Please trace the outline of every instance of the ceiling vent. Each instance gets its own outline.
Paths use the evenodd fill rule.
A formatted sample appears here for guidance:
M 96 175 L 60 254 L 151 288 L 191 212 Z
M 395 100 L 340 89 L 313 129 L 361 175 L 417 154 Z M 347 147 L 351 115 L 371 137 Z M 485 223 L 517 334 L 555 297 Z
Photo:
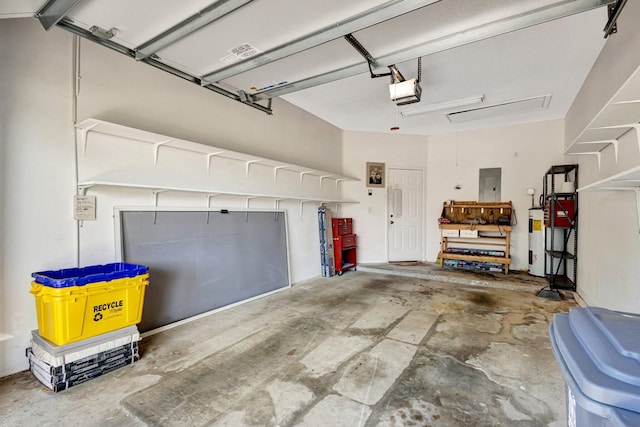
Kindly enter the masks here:
M 460 123 L 469 121 L 487 119 L 501 116 L 510 115 L 523 112 L 532 112 L 536 110 L 543 110 L 548 108 L 551 99 L 551 95 L 547 95 L 536 97 L 523 99 L 490 106 L 454 112 L 445 114 L 451 123 Z

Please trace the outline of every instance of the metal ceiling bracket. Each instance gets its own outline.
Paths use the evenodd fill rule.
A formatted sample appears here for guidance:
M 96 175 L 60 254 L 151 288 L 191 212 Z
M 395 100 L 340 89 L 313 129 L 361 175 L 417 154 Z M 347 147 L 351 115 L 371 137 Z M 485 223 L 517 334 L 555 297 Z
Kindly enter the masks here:
M 605 34 L 604 33 L 604 38 L 607 38 L 609 35 L 617 33 L 617 20 L 620 15 L 622 10 L 626 4 L 627 0 L 617 0 L 614 5 L 613 3 L 608 5 L 608 20 L 603 30 Z
M 83 0 L 48 0 L 36 14 L 35 16 L 40 22 L 46 30 L 48 30 L 55 25 L 67 15 L 67 13 Z
M 458 47 L 482 40 L 488 39 L 511 32 L 608 5 L 617 0 L 565 0 L 554 4 L 457 32 L 403 49 L 373 60 L 381 66 L 389 66 Z M 265 90 L 252 95 L 255 101 L 283 95 L 367 72 L 367 64 L 362 62 L 297 81 L 271 89 Z
M 135 49 L 135 56 L 136 60 L 141 60 L 148 57 L 188 35 L 219 19 L 251 2 L 253 0 L 220 0 L 181 22 L 141 45 Z
M 256 55 L 242 61 L 204 75 L 202 79 L 206 84 L 223 80 L 249 70 L 272 62 L 339 38 L 345 35 L 377 24 L 437 2 L 438 0 L 393 0 L 323 28 L 310 34 Z
M 391 83 L 393 83 L 395 79 L 400 82 L 405 81 L 404 77 L 397 68 L 395 64 L 388 67 L 390 72 L 376 74 L 374 72 L 374 68 L 380 68 L 380 66 L 368 51 L 351 33 L 344 36 L 347 41 L 367 62 L 371 78 L 391 77 Z
M 108 40 L 114 37 L 116 33 L 116 29 L 112 28 L 108 30 L 106 30 L 95 25 L 89 28 L 89 32 L 94 36 L 101 39 Z
M 246 103 L 251 102 L 251 101 L 246 92 L 242 90 L 239 90 L 238 94 L 241 102 Z

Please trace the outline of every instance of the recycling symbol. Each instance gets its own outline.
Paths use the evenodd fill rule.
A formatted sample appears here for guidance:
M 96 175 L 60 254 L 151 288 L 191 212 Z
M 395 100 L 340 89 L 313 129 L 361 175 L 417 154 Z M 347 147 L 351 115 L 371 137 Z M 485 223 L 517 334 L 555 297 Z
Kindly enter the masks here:
M 99 313 L 95 314 L 95 315 L 93 320 L 97 322 L 98 321 L 102 319 L 103 317 L 104 316 L 100 313 Z

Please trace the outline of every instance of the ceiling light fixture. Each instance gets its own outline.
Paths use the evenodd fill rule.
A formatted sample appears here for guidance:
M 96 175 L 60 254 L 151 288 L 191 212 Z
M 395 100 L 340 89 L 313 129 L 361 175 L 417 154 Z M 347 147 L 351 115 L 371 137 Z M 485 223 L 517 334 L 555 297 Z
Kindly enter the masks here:
M 521 113 L 530 113 L 548 108 L 551 99 L 551 95 L 544 95 L 535 97 L 505 102 L 498 104 L 473 108 L 462 111 L 456 111 L 445 114 L 451 123 L 460 123 L 475 120 L 487 119 L 496 117 Z
M 484 94 L 481 95 L 465 98 L 456 99 L 427 104 L 420 108 L 409 110 L 401 111 L 400 114 L 404 117 L 427 113 L 452 108 L 474 104 L 478 103 L 482 103 L 484 100 Z

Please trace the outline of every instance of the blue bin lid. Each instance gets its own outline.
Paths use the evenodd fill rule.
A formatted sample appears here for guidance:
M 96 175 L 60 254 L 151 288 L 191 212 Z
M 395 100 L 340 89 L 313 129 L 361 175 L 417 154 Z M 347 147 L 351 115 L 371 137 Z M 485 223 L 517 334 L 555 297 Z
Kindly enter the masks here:
M 580 310 L 572 310 L 570 317 L 572 328 L 583 346 L 587 350 L 598 367 L 604 372 L 613 377 L 626 382 L 640 386 L 640 326 L 640 316 L 626 313 L 615 312 L 597 307 L 590 307 Z M 590 345 L 594 338 L 607 342 L 607 346 L 596 346 Z
M 584 395 L 598 402 L 640 413 L 640 365 L 638 335 L 640 328 L 640 316 L 593 307 L 586 308 L 572 308 L 569 314 L 556 314 L 551 325 L 556 346 L 569 372 Z
M 109 264 L 88 266 L 79 268 L 73 268 L 36 272 L 31 274 L 36 283 L 55 288 L 61 288 L 73 286 L 83 286 L 88 284 L 125 278 L 133 277 L 144 274 L 148 271 L 148 266 L 126 263 L 111 263 Z
M 640 413 L 597 402 L 584 395 L 578 386 L 565 363 L 558 347 L 553 325 L 550 326 L 549 331 L 552 350 L 557 360 L 559 366 L 565 378 L 566 387 L 571 390 L 571 400 L 567 399 L 567 405 L 575 406 L 574 411 L 578 412 L 576 408 L 580 408 L 580 412 L 587 412 L 590 414 L 589 419 L 596 422 L 594 415 L 603 419 L 602 425 L 613 426 L 640 426 Z M 567 314 L 559 314 L 555 321 L 564 322 L 568 324 L 569 320 Z M 573 424 L 568 420 L 568 425 L 575 425 L 575 417 Z M 567 408 L 568 412 L 573 409 Z

